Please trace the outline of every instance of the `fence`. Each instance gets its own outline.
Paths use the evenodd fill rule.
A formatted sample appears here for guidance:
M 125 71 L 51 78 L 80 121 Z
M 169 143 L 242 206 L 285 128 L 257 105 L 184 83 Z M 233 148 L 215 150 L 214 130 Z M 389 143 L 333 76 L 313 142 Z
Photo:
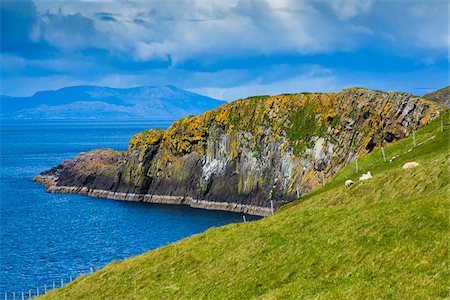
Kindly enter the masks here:
M 87 273 L 78 273 L 78 276 L 74 276 L 70 275 L 65 278 L 60 278 L 56 280 L 51 281 L 49 285 L 45 284 L 23 291 L 3 292 L 4 300 L 20 300 L 31 299 L 38 296 L 43 295 L 50 291 L 54 289 L 63 287 L 65 285 L 70 283 L 77 277 L 84 274 L 89 274 Z M 91 266 L 89 272 L 92 273 L 94 272 L 94 268 Z

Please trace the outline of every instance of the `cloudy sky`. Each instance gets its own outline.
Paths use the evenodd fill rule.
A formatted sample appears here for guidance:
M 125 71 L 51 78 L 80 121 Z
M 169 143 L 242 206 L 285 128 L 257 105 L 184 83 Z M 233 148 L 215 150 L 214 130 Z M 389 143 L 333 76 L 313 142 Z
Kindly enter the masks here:
M 172 84 L 178 87 L 222 99 L 229 100 L 259 94 L 271 94 L 308 91 L 337 91 L 344 87 L 359 86 L 384 90 L 406 91 L 418 95 L 448 85 L 449 45 L 449 5 L 447 0 L 412 1 L 408 0 L 386 1 L 364 0 L 218 0 L 184 1 L 180 0 L 116 1 L 49 1 L 1 0 L 1 94 L 20 96 L 32 95 L 35 91 L 84 84 L 123 87 Z

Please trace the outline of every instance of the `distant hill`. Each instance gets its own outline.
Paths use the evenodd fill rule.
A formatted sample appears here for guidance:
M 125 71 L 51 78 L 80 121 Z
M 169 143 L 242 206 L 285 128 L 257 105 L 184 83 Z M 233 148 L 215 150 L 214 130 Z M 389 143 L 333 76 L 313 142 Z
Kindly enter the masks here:
M 147 86 L 123 89 L 95 86 L 78 86 L 66 87 L 58 90 L 37 92 L 32 97 L 12 97 L 1 95 L 1 112 L 0 117 L 4 119 L 117 119 L 177 118 L 200 113 L 217 107 L 227 102 L 183 90 L 170 85 L 168 86 Z
M 438 102 L 448 107 L 450 107 L 450 86 L 448 86 L 446 87 L 431 93 L 427 94 L 421 97 L 433 101 Z

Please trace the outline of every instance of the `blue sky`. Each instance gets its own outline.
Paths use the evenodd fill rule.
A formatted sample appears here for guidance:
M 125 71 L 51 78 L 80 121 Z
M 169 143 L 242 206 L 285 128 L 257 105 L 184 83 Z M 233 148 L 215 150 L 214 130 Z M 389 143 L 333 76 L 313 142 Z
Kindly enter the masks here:
M 83 84 L 123 87 L 172 84 L 178 87 L 221 99 L 230 100 L 257 94 L 272 94 L 311 91 L 338 91 L 344 87 L 357 86 L 383 90 L 404 91 L 419 95 L 449 84 L 449 1 L 431 0 L 426 1 L 324 0 L 226 0 L 184 1 L 180 0 L 116 1 L 28 1 L 22 0 L 6 1 L 1 0 L 1 95 L 26 96 L 38 91 Z

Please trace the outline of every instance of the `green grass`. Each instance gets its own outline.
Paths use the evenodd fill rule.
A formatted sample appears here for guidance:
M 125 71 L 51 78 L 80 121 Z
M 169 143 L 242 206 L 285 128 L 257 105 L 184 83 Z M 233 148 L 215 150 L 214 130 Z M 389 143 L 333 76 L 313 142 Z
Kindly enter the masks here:
M 220 299 L 312 299 L 432 299 L 449 297 L 449 167 L 448 163 L 449 137 L 448 125 L 449 111 L 443 113 L 447 124 L 444 133 L 440 132 L 439 119 L 417 132 L 418 143 L 435 135 L 435 138 L 414 149 L 411 136 L 386 148 L 387 157 L 399 156 L 390 163 L 383 161 L 380 149 L 376 149 L 370 154 L 359 159 L 360 173 L 355 175 L 355 164 L 347 166 L 329 180 L 326 186 L 284 207 L 272 216 L 258 221 L 213 228 L 179 242 L 126 260 L 113 263 L 91 275 L 81 277 L 63 288 L 48 293 L 43 299 L 197 299 L 201 298 Z M 361 173 L 370 170 L 375 178 L 362 182 L 356 182 Z M 417 161 L 421 166 L 403 171 L 401 167 L 407 161 Z M 351 178 L 357 183 L 350 188 L 344 187 L 344 180 Z

